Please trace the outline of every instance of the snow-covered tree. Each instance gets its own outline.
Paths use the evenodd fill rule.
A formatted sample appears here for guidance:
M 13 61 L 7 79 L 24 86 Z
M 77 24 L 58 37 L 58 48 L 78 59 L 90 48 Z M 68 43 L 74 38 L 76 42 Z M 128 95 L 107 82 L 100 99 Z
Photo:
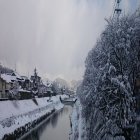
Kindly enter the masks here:
M 107 20 L 108 24 L 105 30 L 101 35 L 101 38 L 97 42 L 95 46 L 89 53 L 85 63 L 86 68 L 83 82 L 80 89 L 79 94 L 80 100 L 83 107 L 83 115 L 87 122 L 87 136 L 89 140 L 97 139 L 102 140 L 111 138 L 128 139 L 126 140 L 132 139 L 134 130 L 134 122 L 133 118 L 135 114 L 135 97 L 134 99 L 135 91 L 135 81 L 137 77 L 140 72 L 140 17 L 140 11 L 138 11 L 130 16 L 124 16 L 118 21 L 114 19 Z
M 66 80 L 60 78 L 56 78 L 53 82 L 52 85 L 52 89 L 55 94 L 62 94 L 67 93 L 70 87 L 69 86 L 67 82 L 68 81 L 64 81 Z
M 33 91 L 34 95 L 37 95 L 39 90 L 41 89 L 38 89 L 42 86 L 39 86 L 43 83 L 42 82 L 40 75 L 39 77 L 36 69 L 35 67 L 34 71 L 34 75 L 32 76 L 31 77 L 31 81 L 33 82 L 32 93 Z
M 13 70 L 9 68 L 5 67 L 0 63 L 0 72 L 1 74 L 6 73 L 13 73 Z

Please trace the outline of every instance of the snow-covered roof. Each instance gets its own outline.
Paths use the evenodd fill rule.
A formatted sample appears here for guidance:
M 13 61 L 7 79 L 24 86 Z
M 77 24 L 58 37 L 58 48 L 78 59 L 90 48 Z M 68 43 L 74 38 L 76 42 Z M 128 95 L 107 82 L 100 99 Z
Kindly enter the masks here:
M 15 71 L 11 73 L 4 73 L 7 75 L 15 76 L 16 78 L 22 80 L 22 77 Z
M 21 79 L 22 81 L 22 78 L 17 72 L 13 72 L 12 75 L 14 74 L 15 75 L 17 79 Z
M 9 75 L 5 74 L 1 74 L 1 78 L 7 82 L 8 83 L 14 83 L 12 82 L 16 81 L 16 77 L 14 76 Z
M 26 80 L 27 79 L 29 78 L 26 76 L 21 76 L 21 78 Z
M 32 81 L 26 76 L 21 76 L 22 80 L 22 81 L 29 80 L 31 83 Z
M 15 72 L 11 73 L 12 76 L 16 76 L 17 78 L 21 78 L 20 77 L 18 73 L 14 71 Z
M 28 80 L 27 76 L 26 78 L 21 76 L 16 72 L 12 72 L 14 73 L 9 73 L 1 74 L 1 78 L 7 82 L 8 83 L 12 83 L 14 81 L 23 81 L 27 78 Z

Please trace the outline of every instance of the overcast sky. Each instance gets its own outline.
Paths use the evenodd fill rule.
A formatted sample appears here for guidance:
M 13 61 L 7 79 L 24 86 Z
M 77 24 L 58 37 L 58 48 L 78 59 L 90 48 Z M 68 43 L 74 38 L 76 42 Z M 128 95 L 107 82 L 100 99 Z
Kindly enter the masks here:
M 0 0 L 0 62 L 4 65 L 15 69 L 15 66 L 19 74 L 25 75 L 29 75 L 33 73 L 33 69 L 36 67 L 40 75 L 47 78 L 53 79 L 57 77 L 61 77 L 67 80 L 78 79 L 82 79 L 84 71 L 84 62 L 88 52 L 94 45 L 100 34 L 106 25 L 106 21 L 103 19 L 112 16 L 114 1 L 116 0 Z M 124 14 L 129 10 L 136 9 L 140 0 L 122 0 L 122 6 Z

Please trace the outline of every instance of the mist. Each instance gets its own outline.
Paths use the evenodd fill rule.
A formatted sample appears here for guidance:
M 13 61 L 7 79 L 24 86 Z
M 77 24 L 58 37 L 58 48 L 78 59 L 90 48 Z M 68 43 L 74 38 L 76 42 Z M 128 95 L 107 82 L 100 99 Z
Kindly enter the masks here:
M 87 55 L 90 49 L 95 45 L 96 41 L 101 33 L 105 27 L 107 23 L 104 19 L 112 16 L 113 10 L 114 0 L 19 0 L 0 0 L 0 55 L 0 62 L 5 66 L 15 69 L 22 75 L 29 75 L 33 73 L 33 69 L 36 67 L 38 71 L 39 75 L 45 78 L 53 79 L 57 77 L 63 78 L 69 81 L 74 79 L 81 80 L 84 73 L 84 62 Z M 139 0 L 130 0 L 124 0 L 122 3 L 122 10 L 127 13 L 131 8 L 136 9 L 139 4 Z

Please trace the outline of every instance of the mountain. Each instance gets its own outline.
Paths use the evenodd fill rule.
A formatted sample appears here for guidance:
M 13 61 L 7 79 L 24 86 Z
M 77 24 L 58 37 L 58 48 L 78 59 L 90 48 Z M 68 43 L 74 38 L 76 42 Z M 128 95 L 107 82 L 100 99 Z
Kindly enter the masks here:
M 57 78 L 53 81 L 55 82 L 60 86 L 58 87 L 62 87 L 69 88 L 70 87 L 67 81 L 61 78 Z
M 70 83 L 71 87 L 75 92 L 80 85 L 81 85 L 82 81 L 83 80 L 72 80 Z

